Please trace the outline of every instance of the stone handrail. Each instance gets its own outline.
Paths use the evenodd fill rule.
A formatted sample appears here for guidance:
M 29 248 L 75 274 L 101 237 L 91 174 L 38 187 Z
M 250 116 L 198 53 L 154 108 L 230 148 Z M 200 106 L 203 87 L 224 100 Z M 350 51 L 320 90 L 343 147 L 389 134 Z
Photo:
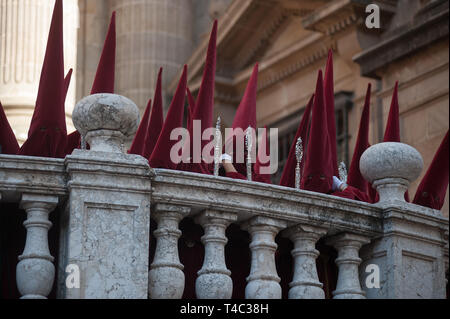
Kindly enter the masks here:
M 150 168 L 145 158 L 123 153 L 124 140 L 136 132 L 138 120 L 137 108 L 130 99 L 111 94 L 96 94 L 84 98 L 78 103 L 73 115 L 75 125 L 91 146 L 90 150 L 77 150 L 63 159 L 0 155 L 0 202 L 18 202 L 28 215 L 24 225 L 27 231 L 26 243 L 17 267 L 17 286 L 23 298 L 46 298 L 50 292 L 55 277 L 54 258 L 58 258 L 58 298 L 182 298 L 186 278 L 178 254 L 179 222 L 189 215 L 206 231 L 201 240 L 206 250 L 202 269 L 197 273 L 196 292 L 197 298 L 230 298 L 233 290 L 230 274 L 225 263 L 226 227 L 234 222 L 250 234 L 251 267 L 245 291 L 246 298 L 281 298 L 280 278 L 277 274 L 275 256 L 276 249 L 275 236 L 279 233 L 293 241 L 293 279 L 290 285 L 289 298 L 324 298 L 323 285 L 319 282 L 315 261 L 318 255 L 315 245 L 320 238 L 337 250 L 338 278 L 334 298 L 443 298 L 445 294 L 445 273 L 448 267 L 448 220 L 438 211 L 405 202 L 403 195 L 410 183 L 418 177 L 423 165 L 421 155 L 410 146 L 400 143 L 382 143 L 372 146 L 362 155 L 360 165 L 363 176 L 376 187 L 380 197 L 379 203 L 371 204 L 308 191 L 260 183 L 171 170 Z M 50 256 L 47 235 L 50 226 L 49 215 L 57 206 L 60 217 L 60 250 L 58 256 Z M 157 220 L 155 257 L 149 266 L 150 216 Z M 79 270 L 79 284 L 72 286 L 66 285 L 66 267 Z M 366 269 L 376 269 L 370 283 L 365 282 Z

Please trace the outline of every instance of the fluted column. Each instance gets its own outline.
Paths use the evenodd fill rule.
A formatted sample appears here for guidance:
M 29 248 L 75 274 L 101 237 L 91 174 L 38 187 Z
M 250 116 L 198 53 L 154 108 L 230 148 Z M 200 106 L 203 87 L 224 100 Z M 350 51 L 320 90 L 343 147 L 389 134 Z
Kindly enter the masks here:
M 56 207 L 58 200 L 57 196 L 46 195 L 22 194 L 21 207 L 26 210 L 27 218 L 23 224 L 27 231 L 26 241 L 24 251 L 19 257 L 19 262 L 16 269 L 16 275 L 17 287 L 23 299 L 45 299 L 51 291 L 55 276 L 55 268 L 53 264 L 54 258 L 50 255 L 48 241 L 48 231 L 52 225 L 48 218 L 51 211 Z
M 333 299 L 365 299 L 365 294 L 361 288 L 359 277 L 359 266 L 361 262 L 361 258 L 359 258 L 359 251 L 362 245 L 369 243 L 371 241 L 366 237 L 349 233 L 345 233 L 330 238 L 326 243 L 335 247 L 338 252 L 338 256 L 335 262 L 339 268 L 337 284 L 336 290 L 333 293 Z
M 205 255 L 203 265 L 198 274 L 199 276 L 196 281 L 196 294 L 198 299 L 230 299 L 233 291 L 233 287 L 230 270 L 227 269 L 225 261 L 225 247 L 227 240 L 225 233 L 227 226 L 232 222 L 237 220 L 237 214 L 216 211 L 206 210 L 199 215 L 196 220 L 203 228 L 205 232 L 201 239 L 205 249 Z
M 26 140 L 29 126 L 33 112 L 36 99 L 41 69 L 46 47 L 54 0 L 43 0 L 39 1 L 31 0 L 0 0 L 0 100 L 5 108 L 5 112 L 18 140 L 22 142 Z M 63 0 L 64 18 L 64 56 L 66 73 L 71 68 L 76 68 L 77 52 L 76 48 L 78 19 L 78 0 Z M 73 130 L 70 115 L 75 103 L 75 73 L 74 71 L 66 100 L 66 106 L 67 122 L 69 131 Z
M 286 222 L 269 218 L 257 216 L 251 219 L 247 224 L 243 225 L 243 228 L 248 230 L 251 236 L 250 250 L 252 255 L 250 275 L 247 278 L 247 285 L 245 291 L 245 297 L 248 299 L 281 299 L 282 293 L 280 283 L 280 278 L 277 274 L 275 260 L 275 252 L 277 248 L 275 241 L 275 237 L 280 230 L 286 227 Z
M 154 233 L 157 241 L 155 253 L 153 262 L 150 267 L 149 278 L 149 297 L 152 299 L 180 299 L 183 295 L 185 284 L 185 277 L 183 271 L 184 266 L 180 263 L 178 249 L 178 240 L 181 235 L 179 228 L 179 223 L 183 217 L 187 216 L 190 210 L 189 207 L 165 204 L 157 204 L 153 213 L 153 217 L 157 222 L 158 226 Z
M 289 237 L 294 243 L 294 248 L 292 251 L 292 255 L 294 259 L 294 273 L 292 282 L 289 284 L 290 288 L 288 297 L 291 299 L 325 299 L 325 294 L 323 289 L 323 285 L 319 280 L 316 265 L 316 260 L 319 255 L 319 251 L 315 249 L 315 245 L 318 239 L 319 239 L 326 234 L 326 229 L 305 225 L 298 225 L 291 228 L 287 229 L 285 235 Z
M 111 4 L 111 10 L 117 10 L 117 46 L 116 69 L 116 91 L 128 97 L 137 103 L 142 113 L 147 103 L 148 99 L 153 97 L 157 74 L 160 67 L 164 67 L 163 78 L 163 88 L 164 94 L 168 85 L 191 54 L 193 46 L 192 32 L 193 18 L 192 1 L 180 0 L 154 0 L 150 1 L 124 0 L 113 0 Z

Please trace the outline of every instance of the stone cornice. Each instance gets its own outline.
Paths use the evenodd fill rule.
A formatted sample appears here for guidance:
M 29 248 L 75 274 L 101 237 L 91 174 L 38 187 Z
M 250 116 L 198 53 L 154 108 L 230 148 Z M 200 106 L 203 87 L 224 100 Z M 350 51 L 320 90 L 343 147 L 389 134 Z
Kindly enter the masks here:
M 336 42 L 327 41 L 322 34 L 314 33 L 313 34 L 284 50 L 260 62 L 259 68 L 258 91 L 261 91 L 275 84 L 296 73 L 300 70 L 304 69 L 313 64 L 326 58 L 330 49 L 337 53 L 337 47 Z M 226 79 L 226 81 L 221 81 L 220 78 L 216 80 L 216 84 L 222 85 L 226 87 L 235 87 L 248 80 L 252 71 L 252 67 L 249 67 L 236 75 L 233 79 Z M 239 102 L 240 98 L 229 94 L 220 93 L 216 92 L 216 97 L 227 102 Z M 193 90 L 197 89 L 201 82 L 196 82 Z M 264 72 L 269 69 L 271 73 Z M 221 91 L 219 87 L 216 91 Z M 298 57 L 293 56 L 298 55 Z
M 391 36 L 376 45 L 365 50 L 354 57 L 353 60 L 361 66 L 361 75 L 371 77 L 377 77 L 377 71 L 390 63 L 417 51 L 441 39 L 448 37 L 449 31 L 449 16 L 448 3 L 441 4 L 442 10 L 433 10 L 429 12 L 423 12 L 423 15 L 419 14 L 410 25 L 399 28 L 397 32 L 389 32 Z
M 302 22 L 305 29 L 320 32 L 328 36 L 333 35 L 344 30 L 348 27 L 355 24 L 358 20 L 358 18 L 354 10 L 352 0 L 335 0 L 308 15 L 309 16 L 304 17 Z

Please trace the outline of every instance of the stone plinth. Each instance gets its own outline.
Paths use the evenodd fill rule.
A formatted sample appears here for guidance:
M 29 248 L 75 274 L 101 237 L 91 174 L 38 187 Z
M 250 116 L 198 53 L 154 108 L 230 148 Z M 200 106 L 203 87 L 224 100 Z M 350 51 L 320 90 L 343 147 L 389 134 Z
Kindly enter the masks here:
M 76 149 L 71 155 L 65 158 L 65 165 L 68 178 L 67 185 L 69 192 L 68 200 L 61 221 L 61 236 L 59 298 L 147 298 L 148 292 L 149 229 L 150 223 L 150 170 L 147 160 L 140 156 L 121 153 L 123 141 L 137 130 L 138 112 L 136 105 L 125 97 L 111 94 L 97 94 L 86 97 L 77 104 L 74 111 L 74 123 L 81 134 L 86 136 L 87 141 L 92 146 L 89 151 Z M 64 281 L 64 271 L 68 265 L 78 267 L 80 278 L 79 288 L 68 288 Z
M 446 243 L 444 224 L 448 222 L 439 211 L 408 203 L 404 199 L 404 193 L 408 187 L 420 174 L 423 164 L 420 154 L 413 147 L 400 143 L 380 143 L 371 147 L 363 153 L 360 163 L 361 171 L 364 177 L 376 187 L 380 197 L 380 201 L 376 205 L 382 209 L 383 235 L 373 241 L 362 249 L 360 254 L 363 262 L 360 268 L 360 275 L 362 287 L 368 298 L 426 298 L 445 298 L 445 251 L 444 247 Z M 379 272 L 379 279 L 372 282 L 366 282 L 369 274 L 377 276 L 374 272 Z

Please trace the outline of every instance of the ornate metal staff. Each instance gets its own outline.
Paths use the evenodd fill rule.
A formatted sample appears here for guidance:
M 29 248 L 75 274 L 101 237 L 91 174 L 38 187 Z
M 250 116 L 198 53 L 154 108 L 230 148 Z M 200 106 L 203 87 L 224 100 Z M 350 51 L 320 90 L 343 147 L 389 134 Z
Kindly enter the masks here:
M 303 148 L 302 141 L 301 137 L 299 137 L 296 142 L 295 148 L 295 152 L 297 163 L 295 171 L 295 188 L 300 189 L 300 182 L 301 178 L 300 165 L 302 160 L 303 154 Z
M 246 131 L 245 138 L 245 143 L 247 151 L 247 161 L 246 165 L 247 171 L 247 180 L 252 181 L 251 157 L 252 143 L 253 145 L 252 136 L 252 130 L 251 126 L 249 126 Z
M 341 162 L 339 165 L 338 170 L 339 174 L 339 178 L 343 183 L 347 184 L 347 171 L 346 166 L 344 162 Z
M 214 152 L 214 176 L 218 176 L 219 174 L 219 170 L 221 151 L 221 129 L 220 131 L 221 124 L 221 120 L 220 116 L 219 116 L 216 123 L 216 129 L 215 133 L 216 141 Z

